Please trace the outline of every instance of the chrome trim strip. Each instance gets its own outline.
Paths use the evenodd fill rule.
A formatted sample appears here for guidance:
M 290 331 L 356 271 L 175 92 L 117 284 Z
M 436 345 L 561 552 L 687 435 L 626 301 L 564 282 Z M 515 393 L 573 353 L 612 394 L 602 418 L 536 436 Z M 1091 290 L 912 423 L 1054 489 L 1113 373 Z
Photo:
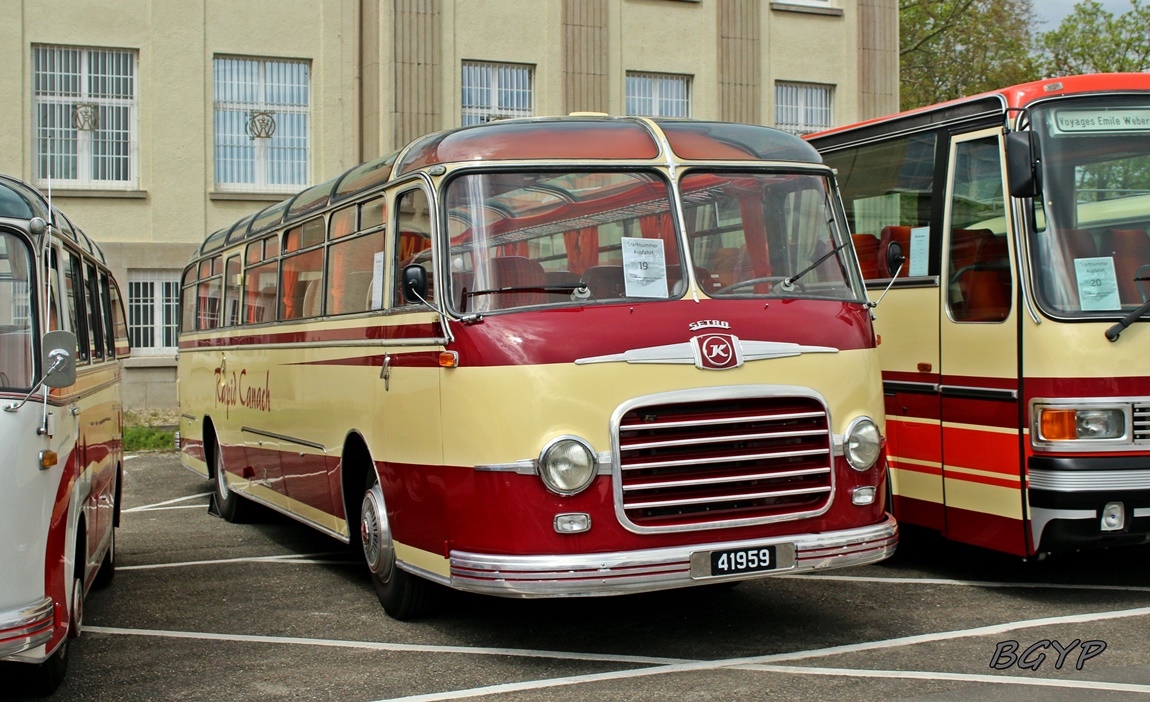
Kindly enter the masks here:
M 521 459 L 515 462 L 496 464 L 477 464 L 472 468 L 479 472 L 506 472 L 524 475 L 538 475 L 538 459 Z M 606 452 L 597 452 L 596 457 L 597 466 L 596 475 L 611 475 L 611 455 Z
M 350 539 L 347 534 L 343 534 L 315 521 L 309 519 L 299 514 L 281 506 L 253 495 L 249 492 L 236 492 L 243 499 L 247 499 L 257 503 L 315 529 L 320 532 L 329 536 L 345 544 L 350 543 Z
M 26 606 L 0 613 L 0 659 L 17 654 L 48 642 L 52 636 L 54 625 L 55 606 L 51 597 L 44 598 Z
M 1051 471 L 1040 469 L 1030 469 L 1029 474 L 1029 488 L 1059 492 L 1079 492 L 1113 490 L 1150 490 L 1150 470 L 1100 471 Z
M 451 587 L 466 591 L 510 597 L 600 596 L 678 588 L 721 581 L 754 579 L 878 562 L 893 554 L 897 543 L 897 524 L 888 514 L 882 523 L 840 531 L 725 542 L 714 542 L 653 549 L 591 554 L 566 554 L 519 556 L 452 551 L 450 555 Z M 764 546 L 768 545 L 793 545 L 795 552 L 794 566 L 790 568 L 712 577 L 693 576 L 691 562 L 693 553 Z
M 713 437 L 708 438 L 672 440 L 630 444 L 627 449 L 634 450 L 679 446 L 695 445 L 733 441 L 764 439 L 777 439 L 824 435 L 825 431 L 817 430 L 807 430 L 789 432 L 777 431 Z M 653 423 L 643 428 L 668 428 L 672 423 Z M 691 423 L 677 422 L 673 424 L 690 424 L 694 426 L 705 426 L 717 424 L 716 422 L 705 422 Z M 745 422 L 746 418 L 740 418 Z M 724 423 L 732 423 L 728 421 Z
M 628 502 L 627 506 L 632 509 L 647 509 L 674 506 L 698 505 L 739 500 L 751 500 L 768 498 L 827 493 L 833 491 L 829 485 L 820 487 L 806 488 L 790 490 L 771 490 L 748 493 L 729 493 L 716 497 L 709 497 Z
M 708 485 L 735 482 L 741 482 L 760 479 L 764 480 L 822 474 L 831 472 L 831 467 L 816 468 L 769 473 L 745 475 L 734 475 L 723 478 L 705 478 L 665 481 L 649 483 L 634 483 L 624 486 L 624 491 L 631 490 L 639 490 L 656 489 L 662 487 L 677 487 L 697 485 Z
M 238 342 L 219 346 L 187 348 L 181 349 L 181 353 L 196 352 L 207 352 L 238 349 L 250 350 L 259 349 L 338 348 L 367 347 L 377 348 L 392 347 L 424 347 L 443 346 L 447 345 L 447 339 L 440 337 L 417 339 L 356 339 L 344 340 L 266 343 L 251 344 Z M 307 320 L 313 322 L 322 318 L 316 318 Z
M 1135 518 L 1150 517 L 1150 508 L 1136 508 L 1133 512 L 1133 517 Z
M 828 449 L 812 449 L 797 451 L 773 451 L 732 455 L 727 455 L 711 458 L 697 458 L 682 460 L 647 462 L 641 463 L 630 463 L 621 470 L 627 471 L 657 468 L 714 464 L 745 460 L 795 458 L 830 454 L 832 450 Z M 828 432 L 819 432 L 824 435 Z M 633 447 L 628 446 L 628 451 Z
M 253 434 L 313 448 L 327 453 L 327 449 L 324 445 L 306 440 L 257 429 L 246 426 L 241 426 L 241 432 Z
M 619 430 L 625 430 L 655 428 L 660 429 L 705 426 L 717 426 L 725 424 L 733 424 L 759 420 L 770 420 L 816 418 L 824 415 L 818 412 L 796 412 L 794 413 L 782 413 L 775 415 L 744 416 L 716 419 L 704 421 L 694 421 L 686 420 L 682 421 L 660 422 L 622 425 Z
M 906 381 L 891 381 L 885 380 L 882 382 L 884 394 L 892 394 L 903 393 L 912 394 L 935 395 L 939 394 L 941 386 L 937 383 Z
M 1017 389 L 1009 389 L 948 385 L 939 385 L 939 392 L 944 396 L 995 401 L 1016 401 L 1018 397 Z

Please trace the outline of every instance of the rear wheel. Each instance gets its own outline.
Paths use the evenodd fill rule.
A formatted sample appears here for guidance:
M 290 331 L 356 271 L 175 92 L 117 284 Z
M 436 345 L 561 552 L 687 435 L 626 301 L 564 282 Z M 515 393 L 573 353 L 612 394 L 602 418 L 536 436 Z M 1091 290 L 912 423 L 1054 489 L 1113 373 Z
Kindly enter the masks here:
M 385 506 L 382 490 L 373 472 L 369 478 L 361 503 L 360 526 L 360 539 L 364 558 L 369 570 L 378 599 L 389 616 L 398 620 L 414 619 L 428 612 L 430 602 L 432 584 L 399 568 L 396 563 L 390 525 Z
M 222 456 L 222 447 L 217 439 L 214 443 L 213 460 L 214 484 L 214 500 L 220 516 L 230 523 L 243 523 L 246 519 L 250 510 L 250 503 L 229 488 L 227 480 L 227 474 Z

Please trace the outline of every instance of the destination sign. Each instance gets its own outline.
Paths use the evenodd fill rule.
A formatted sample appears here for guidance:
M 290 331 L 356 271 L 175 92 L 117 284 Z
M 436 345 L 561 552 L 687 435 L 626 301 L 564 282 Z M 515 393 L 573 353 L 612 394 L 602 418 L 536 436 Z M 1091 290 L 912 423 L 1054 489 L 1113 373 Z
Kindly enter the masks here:
M 1054 134 L 1108 133 L 1142 132 L 1150 131 L 1150 108 L 1105 109 L 1101 108 L 1079 108 L 1054 110 L 1052 127 Z

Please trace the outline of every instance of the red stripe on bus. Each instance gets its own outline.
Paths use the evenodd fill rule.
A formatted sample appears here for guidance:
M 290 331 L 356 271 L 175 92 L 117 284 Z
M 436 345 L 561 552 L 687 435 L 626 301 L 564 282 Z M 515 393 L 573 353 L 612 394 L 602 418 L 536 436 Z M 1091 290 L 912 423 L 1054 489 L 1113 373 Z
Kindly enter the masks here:
M 941 466 L 933 465 L 925 465 L 914 463 L 905 462 L 898 457 L 891 457 L 890 462 L 894 468 L 900 471 L 913 472 L 928 475 L 942 477 L 942 470 Z
M 1018 438 L 1016 434 L 1007 434 L 959 427 L 943 426 L 943 440 L 946 464 L 1006 475 L 1016 476 L 1020 475 Z
M 941 462 L 940 442 L 941 438 L 939 425 L 910 422 L 903 422 L 888 418 L 887 429 L 891 450 L 899 457 L 934 463 Z
M 946 511 L 946 525 L 944 535 L 950 539 L 1021 556 L 1030 554 L 1026 532 L 1026 524 L 1023 520 L 1009 518 L 983 512 L 965 510 L 949 507 Z
M 1090 378 L 1067 377 L 1063 378 L 1025 378 L 1022 383 L 1027 402 L 1033 398 L 1119 397 L 1138 396 L 1150 396 L 1150 376 L 1124 376 L 1122 377 Z
M 1019 405 L 1016 400 L 1008 401 L 944 396 L 942 402 L 942 417 L 944 422 L 988 426 L 1009 429 L 1017 429 L 1019 424 Z

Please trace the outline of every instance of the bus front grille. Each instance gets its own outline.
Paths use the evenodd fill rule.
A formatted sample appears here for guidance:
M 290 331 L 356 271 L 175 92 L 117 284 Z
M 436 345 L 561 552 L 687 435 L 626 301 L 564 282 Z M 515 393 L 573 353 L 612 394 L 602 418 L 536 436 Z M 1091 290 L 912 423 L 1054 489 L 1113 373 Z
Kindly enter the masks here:
M 625 525 L 644 531 L 663 531 L 722 527 L 793 519 L 816 515 L 829 508 L 834 488 L 832 440 L 827 412 L 819 398 L 798 396 L 741 396 L 638 406 L 627 410 L 616 428 L 618 477 L 616 497 Z
M 1145 443 L 1150 442 L 1150 404 L 1134 404 L 1133 409 L 1133 438 L 1136 443 Z

